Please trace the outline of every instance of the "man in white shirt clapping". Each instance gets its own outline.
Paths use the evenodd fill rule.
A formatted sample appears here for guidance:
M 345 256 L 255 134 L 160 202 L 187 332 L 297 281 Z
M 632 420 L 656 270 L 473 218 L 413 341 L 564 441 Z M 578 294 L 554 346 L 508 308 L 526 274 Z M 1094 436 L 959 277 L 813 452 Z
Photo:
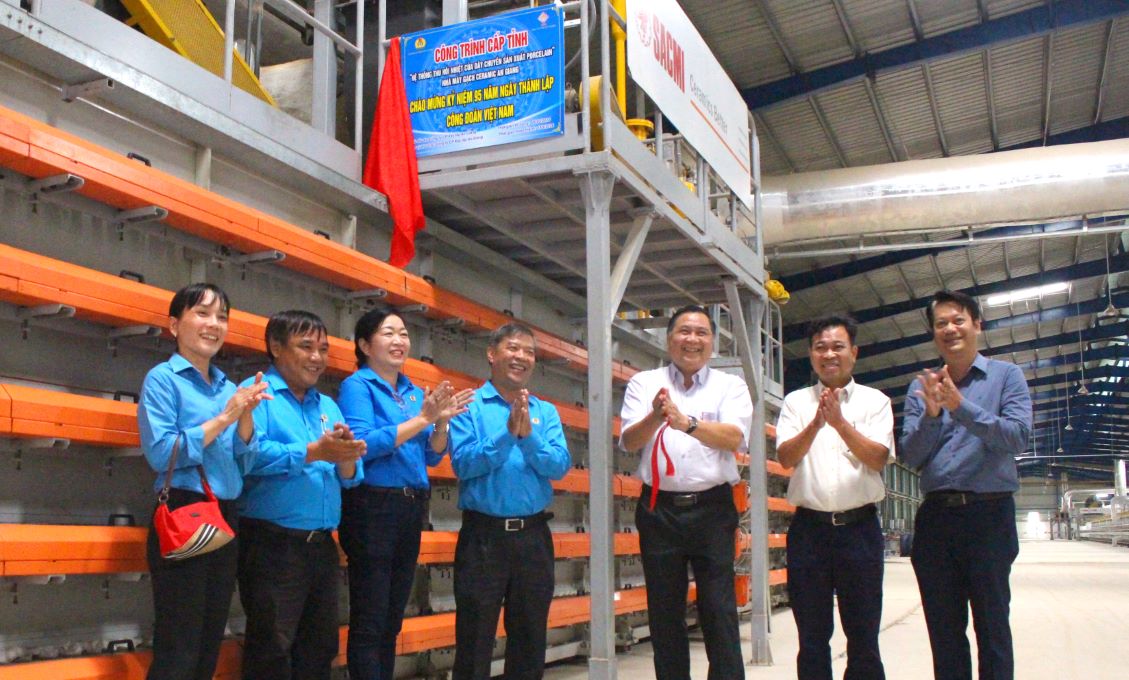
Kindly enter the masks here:
M 635 374 L 629 382 L 623 401 L 621 446 L 628 451 L 643 451 L 637 474 L 644 484 L 635 515 L 648 597 L 648 614 L 657 680 L 691 680 L 686 615 L 689 567 L 693 568 L 698 613 L 709 663 L 708 680 L 740 680 L 744 678 L 734 584 L 735 533 L 739 522 L 731 487 L 740 480 L 734 451 L 748 451 L 747 438 L 754 406 L 744 379 L 708 367 L 716 331 L 706 309 L 691 304 L 674 312 L 667 326 L 667 347 L 671 364 Z
M 799 638 L 797 673 L 800 680 L 832 680 L 830 641 L 834 627 L 834 599 L 838 597 L 840 621 L 848 641 L 845 680 L 884 680 L 878 641 L 881 613 L 884 542 L 875 504 L 886 496 L 881 470 L 894 459 L 893 416 L 889 398 L 876 389 L 854 383 L 852 372 L 859 351 L 855 343 L 857 324 L 851 317 L 834 315 L 814 320 L 809 326 L 809 358 L 819 380 L 813 385 L 787 394 L 777 425 L 777 456 L 784 468 L 795 469 L 788 488 L 788 501 L 798 507 L 787 534 L 788 589 Z

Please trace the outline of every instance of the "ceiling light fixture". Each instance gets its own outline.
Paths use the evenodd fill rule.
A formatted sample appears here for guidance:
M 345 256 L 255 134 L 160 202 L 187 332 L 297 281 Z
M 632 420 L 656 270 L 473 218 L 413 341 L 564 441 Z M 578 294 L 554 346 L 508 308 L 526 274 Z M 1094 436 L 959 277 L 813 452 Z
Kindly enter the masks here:
M 1086 396 L 1090 393 L 1085 383 L 1086 382 L 1084 370 L 1084 356 L 1082 340 L 1082 333 L 1079 327 L 1078 334 L 1081 379 L 1077 394 L 1081 396 Z
M 1064 451 L 1062 445 L 1062 437 L 1061 432 L 1059 429 L 1059 416 L 1060 412 L 1058 408 L 1055 411 L 1055 434 L 1058 441 L 1058 445 L 1056 453 L 1063 453 Z
M 1008 305 L 1014 302 L 1039 298 L 1050 295 L 1066 292 L 1070 289 L 1070 282 L 1056 282 L 1034 287 L 1022 289 L 990 296 L 986 299 L 985 304 L 990 307 Z
M 1065 431 L 1073 431 L 1074 427 L 1073 429 L 1071 422 L 1070 409 L 1070 397 L 1069 390 L 1067 390 L 1066 397 L 1066 418 L 1067 422 L 1064 428 Z
M 1118 308 L 1113 305 L 1112 298 L 1112 289 L 1109 247 L 1107 237 L 1103 236 L 1103 242 L 1105 254 L 1106 274 L 1105 282 L 1107 293 L 1107 306 L 1103 311 L 1098 314 L 1099 318 L 1110 318 L 1119 316 L 1120 312 Z

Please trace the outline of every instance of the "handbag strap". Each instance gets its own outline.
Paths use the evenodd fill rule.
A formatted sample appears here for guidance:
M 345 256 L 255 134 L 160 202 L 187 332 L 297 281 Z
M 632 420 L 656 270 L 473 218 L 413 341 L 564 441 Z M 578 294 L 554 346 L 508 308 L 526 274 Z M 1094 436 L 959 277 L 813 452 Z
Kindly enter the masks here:
M 179 442 L 181 434 L 179 431 L 175 438 L 168 466 L 165 477 L 165 483 L 158 494 L 158 503 L 163 505 L 167 503 L 171 487 L 173 471 L 174 472 L 179 450 Z M 197 466 L 201 479 L 203 490 L 209 501 L 214 501 L 216 498 L 207 480 L 203 465 Z

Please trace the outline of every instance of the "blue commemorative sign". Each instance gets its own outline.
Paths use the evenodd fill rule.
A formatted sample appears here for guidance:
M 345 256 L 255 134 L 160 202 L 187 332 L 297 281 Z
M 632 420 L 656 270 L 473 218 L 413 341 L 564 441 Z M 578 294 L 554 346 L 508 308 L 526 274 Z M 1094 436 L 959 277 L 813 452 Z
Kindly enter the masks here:
M 548 6 L 518 10 L 483 19 L 402 35 L 401 39 L 404 76 L 417 157 L 424 157 L 443 153 L 536 139 L 563 134 L 564 97 L 563 60 L 563 23 L 559 8 Z

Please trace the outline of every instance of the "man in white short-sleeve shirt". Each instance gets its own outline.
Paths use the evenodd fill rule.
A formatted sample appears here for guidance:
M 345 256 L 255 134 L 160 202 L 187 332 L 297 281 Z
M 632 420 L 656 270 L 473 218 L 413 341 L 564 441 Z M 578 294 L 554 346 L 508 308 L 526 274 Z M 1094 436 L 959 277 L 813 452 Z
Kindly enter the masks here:
M 628 384 L 621 413 L 623 430 L 619 444 L 627 451 L 642 450 L 638 474 L 644 484 L 635 515 L 648 594 L 648 613 L 657 680 L 690 680 L 689 646 L 685 621 L 688 584 L 688 564 L 693 566 L 699 619 L 705 637 L 710 679 L 740 680 L 744 678 L 734 584 L 735 532 L 739 523 L 731 486 L 739 481 L 734 451 L 746 451 L 753 406 L 747 385 L 741 378 L 712 369 L 707 365 L 713 350 L 714 324 L 702 306 L 688 306 L 676 311 L 667 326 L 667 346 L 671 365 L 635 374 Z
M 786 468 L 795 468 L 788 489 L 788 501 L 798 507 L 789 529 L 787 546 L 789 595 L 799 637 L 797 673 L 800 680 L 831 680 L 832 672 L 829 642 L 834 628 L 833 611 L 837 595 L 840 620 L 849 645 L 845 679 L 881 680 L 885 677 L 878 644 L 881 614 L 884 540 L 875 505 L 886 496 L 881 470 L 894 459 L 893 417 L 889 398 L 877 390 L 854 382 L 852 374 L 858 351 L 855 341 L 857 325 L 851 317 L 834 315 L 815 319 L 809 326 L 809 357 L 819 382 L 786 395 L 777 426 L 777 459 Z

